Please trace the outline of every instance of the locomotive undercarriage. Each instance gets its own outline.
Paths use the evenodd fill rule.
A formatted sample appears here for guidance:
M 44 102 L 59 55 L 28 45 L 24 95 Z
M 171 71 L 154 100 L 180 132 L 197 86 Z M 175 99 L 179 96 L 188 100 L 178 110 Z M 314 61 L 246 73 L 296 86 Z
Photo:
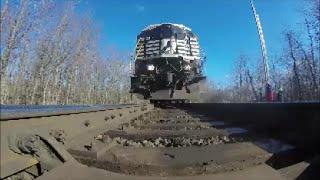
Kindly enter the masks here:
M 170 90 L 169 98 L 173 98 L 176 90 L 184 90 L 185 93 L 190 93 L 189 85 L 200 81 L 205 78 L 201 75 L 199 67 L 194 61 L 186 61 L 181 57 L 162 57 L 146 60 L 136 60 L 135 65 L 136 69 L 135 70 L 136 73 L 135 76 L 131 77 L 131 93 L 137 93 L 142 95 L 146 99 L 151 98 L 155 98 L 151 95 L 155 92 L 162 90 Z

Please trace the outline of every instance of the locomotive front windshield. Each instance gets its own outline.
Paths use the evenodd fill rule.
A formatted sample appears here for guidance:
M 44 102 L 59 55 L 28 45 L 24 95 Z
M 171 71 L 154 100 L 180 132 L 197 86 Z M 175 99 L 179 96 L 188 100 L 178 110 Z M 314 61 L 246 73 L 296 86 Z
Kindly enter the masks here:
M 190 30 L 184 29 L 183 28 L 171 25 L 162 25 L 162 26 L 155 28 L 151 29 L 147 29 L 140 33 L 140 34 L 137 38 L 137 39 L 142 38 L 150 38 L 150 40 L 156 40 L 166 38 L 176 37 L 177 39 L 182 40 L 186 38 L 186 36 L 190 37 L 194 37 L 194 35 Z

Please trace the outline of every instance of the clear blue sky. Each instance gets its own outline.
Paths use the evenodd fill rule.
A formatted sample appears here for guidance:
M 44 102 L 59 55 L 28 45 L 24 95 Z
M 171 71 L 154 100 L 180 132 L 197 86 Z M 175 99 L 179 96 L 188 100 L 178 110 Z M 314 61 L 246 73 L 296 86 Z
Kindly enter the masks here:
M 79 6 L 80 11 L 86 10 L 90 10 L 95 21 L 100 26 L 102 35 L 100 45 L 100 49 L 104 51 L 109 47 L 113 47 L 120 51 L 129 52 L 133 50 L 135 44 L 136 36 L 143 28 L 150 24 L 169 22 L 183 24 L 191 28 L 193 32 L 199 36 L 200 45 L 206 54 L 207 60 L 205 71 L 208 78 L 221 85 L 226 84 L 232 71 L 232 64 L 234 60 L 240 53 L 244 53 L 248 55 L 253 59 L 259 58 L 260 54 L 260 48 L 255 24 L 248 0 L 104 0 L 82 0 Z M 255 4 L 261 20 L 264 31 L 267 48 L 271 57 L 281 51 L 282 47 L 282 38 L 281 34 L 285 28 L 289 28 L 295 29 L 301 17 L 299 10 L 303 6 L 304 0 L 255 0 Z

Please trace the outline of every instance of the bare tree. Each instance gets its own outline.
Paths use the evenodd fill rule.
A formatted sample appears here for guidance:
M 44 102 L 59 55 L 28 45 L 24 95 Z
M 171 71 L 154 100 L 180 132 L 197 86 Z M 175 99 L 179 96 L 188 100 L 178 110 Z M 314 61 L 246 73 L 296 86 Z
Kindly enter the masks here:
M 79 14 L 75 13 L 76 1 L 59 2 L 28 0 L 24 0 L 11 2 L 7 0 L 1 8 L 1 103 L 20 104 L 77 104 L 126 103 L 131 102 L 129 91 L 129 74 L 127 64 L 126 57 L 115 57 L 111 52 L 107 57 L 103 57 L 98 50 L 99 32 L 97 26 L 93 21 L 91 15 L 88 13 Z

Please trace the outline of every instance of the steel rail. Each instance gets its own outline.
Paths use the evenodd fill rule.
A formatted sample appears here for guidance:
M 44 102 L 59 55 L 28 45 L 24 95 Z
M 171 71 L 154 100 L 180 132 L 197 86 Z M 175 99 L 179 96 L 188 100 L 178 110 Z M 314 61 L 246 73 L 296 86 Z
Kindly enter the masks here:
M 80 107 L 79 105 L 79 109 L 67 109 L 68 106 L 65 106 L 66 108 L 63 106 L 58 106 L 58 108 L 53 108 L 51 109 L 44 106 L 39 106 L 39 108 L 34 108 L 30 109 L 26 112 L 13 112 L 9 110 L 6 112 L 1 106 L 0 121 L 3 121 L 16 120 L 23 119 L 36 118 L 54 116 L 68 115 L 75 114 L 86 113 L 102 111 L 117 109 L 119 109 L 128 108 L 133 106 L 138 107 L 138 105 L 128 104 L 122 104 L 118 105 L 110 105 L 94 106 Z M 50 111 L 45 111 L 48 110 Z

